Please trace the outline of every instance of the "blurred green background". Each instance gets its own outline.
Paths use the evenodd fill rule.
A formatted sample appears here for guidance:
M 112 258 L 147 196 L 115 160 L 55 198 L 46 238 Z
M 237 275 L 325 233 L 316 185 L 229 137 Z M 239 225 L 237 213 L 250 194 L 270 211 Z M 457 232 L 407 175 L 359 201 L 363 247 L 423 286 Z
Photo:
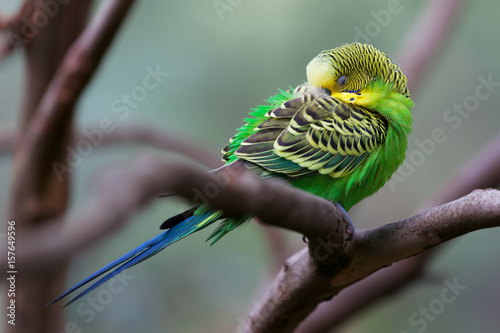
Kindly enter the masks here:
M 321 50 L 335 47 L 354 40 L 359 29 L 364 31 L 367 23 L 376 22 L 372 12 L 387 9 L 388 1 L 264 1 L 192 0 L 173 2 L 149 0 L 137 2 L 99 69 L 78 104 L 78 125 L 93 127 L 103 118 L 110 118 L 115 125 L 144 124 L 177 131 L 194 142 L 198 141 L 216 156 L 251 108 L 282 89 L 301 84 L 305 79 L 305 65 Z M 133 279 L 106 304 L 94 311 L 83 302 L 67 308 L 67 319 L 84 332 L 236 332 L 246 318 L 249 310 L 262 293 L 276 269 L 272 265 L 270 247 L 261 227 L 252 222 L 236 230 L 210 249 L 204 241 L 210 231 L 203 231 L 171 247 L 160 255 L 130 270 L 127 274 Z M 414 134 L 410 136 L 409 152 L 416 150 L 415 140 L 430 138 L 433 129 L 442 127 L 448 138 L 402 183 L 396 184 L 393 192 L 388 186 L 353 209 L 351 216 L 357 227 L 373 227 L 409 216 L 446 181 L 473 154 L 498 131 L 500 120 L 500 89 L 495 90 L 456 130 L 442 118 L 445 112 L 475 92 L 479 75 L 500 82 L 500 46 L 498 42 L 500 2 L 490 0 L 465 3 L 442 52 L 435 60 L 414 94 Z M 364 311 L 341 327 L 340 332 L 418 332 L 409 322 L 410 315 L 440 296 L 444 279 L 456 279 L 468 288 L 433 321 L 428 323 L 427 332 L 498 332 L 500 299 L 500 268 L 498 264 L 500 229 L 475 232 L 448 243 L 431 263 L 430 271 L 438 275 L 438 282 L 420 282 Z M 69 286 L 158 233 L 158 225 L 167 217 L 189 206 L 176 199 L 158 200 L 137 214 L 127 226 L 75 259 L 67 282 Z M 179 156 L 146 148 L 109 145 L 95 148 L 74 171 L 72 206 L 78 206 L 92 190 L 92 180 L 106 166 L 145 150 L 176 160 Z M 16 127 L 24 89 L 23 55 L 18 51 L 0 64 L 0 130 Z M 401 10 L 368 41 L 385 52 L 396 61 L 398 46 L 425 4 L 417 1 L 401 0 Z M 113 111 L 112 102 L 141 83 L 149 66 L 170 73 L 124 120 Z M 0 160 L 0 211 L 5 221 L 12 159 L 10 155 L 1 155 Z M 304 246 L 299 235 L 286 232 L 290 254 Z M 3 13 L 15 12 L 21 1 L 0 0 L 0 8 Z M 231 9 L 219 14 L 214 4 L 223 2 Z

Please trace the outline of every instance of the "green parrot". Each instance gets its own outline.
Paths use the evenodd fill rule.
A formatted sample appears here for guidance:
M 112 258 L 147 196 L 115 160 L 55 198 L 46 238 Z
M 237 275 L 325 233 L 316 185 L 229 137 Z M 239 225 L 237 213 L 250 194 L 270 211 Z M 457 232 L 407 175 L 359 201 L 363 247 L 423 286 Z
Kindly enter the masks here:
M 404 161 L 407 144 L 407 136 L 411 133 L 412 117 L 410 110 L 413 106 L 405 75 L 384 53 L 370 45 L 352 43 L 333 49 L 323 51 L 307 65 L 307 82 L 290 91 L 281 91 L 267 100 L 267 104 L 253 109 L 243 126 L 239 128 L 227 147 L 223 149 L 224 169 L 243 165 L 263 177 L 277 177 L 285 179 L 292 185 L 343 206 L 347 211 L 355 204 L 378 191 Z M 75 301 L 126 269 L 149 258 L 173 243 L 220 220 L 220 224 L 208 239 L 212 239 L 212 244 L 236 227 L 249 220 L 250 216 L 238 218 L 225 218 L 223 212 L 212 209 L 206 205 L 201 205 L 164 221 L 161 228 L 167 230 L 99 270 L 74 286 L 50 303 L 54 303 L 89 282 L 107 273 L 70 301 L 67 305 Z

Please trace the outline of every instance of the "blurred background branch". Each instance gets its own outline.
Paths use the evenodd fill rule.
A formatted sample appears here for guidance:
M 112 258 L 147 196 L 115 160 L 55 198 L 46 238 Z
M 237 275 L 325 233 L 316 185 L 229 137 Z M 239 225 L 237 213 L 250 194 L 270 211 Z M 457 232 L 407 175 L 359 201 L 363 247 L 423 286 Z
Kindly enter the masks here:
M 207 148 L 202 146 L 203 144 L 191 142 L 189 138 L 184 137 L 181 133 L 176 133 L 175 131 L 162 129 L 154 126 L 132 124 L 125 126 L 117 127 L 108 133 L 100 132 L 99 142 L 96 147 L 103 148 L 120 145 L 135 145 L 148 146 L 166 151 L 175 152 L 181 154 L 201 163 L 211 168 L 216 168 L 222 165 L 221 159 L 207 152 Z M 13 153 L 14 149 L 15 136 L 14 130 L 0 130 L 0 154 L 4 154 Z M 89 126 L 76 132 L 71 145 L 75 146 L 81 141 L 88 140 L 88 136 L 82 133 L 89 133 L 98 126 Z
M 408 78 L 408 88 L 414 93 L 425 80 L 423 80 L 424 76 L 436 61 L 436 59 L 446 47 L 447 42 L 450 38 L 450 34 L 454 31 L 462 10 L 465 5 L 465 1 L 461 0 L 441 0 L 437 1 L 427 1 L 421 10 L 420 14 L 414 21 L 409 31 L 405 36 L 398 47 L 399 51 L 396 57 L 397 62 Z
M 27 1 L 9 25 L 11 28 L 20 24 L 20 30 L 11 33 L 22 32 L 14 47 L 24 47 L 28 77 L 21 122 L 19 127 L 13 166 L 9 215 L 12 220 L 19 221 L 17 226 L 19 235 L 21 230 L 44 224 L 49 219 L 64 215 L 67 208 L 70 190 L 68 174 L 60 176 L 51 171 L 53 163 L 63 161 L 64 150 L 71 142 L 73 126 L 74 107 L 81 93 L 93 74 L 133 1 L 108 0 L 99 15 L 86 27 L 88 13 L 92 2 L 70 2 L 63 6 L 56 2 L 38 1 Z M 61 268 L 67 264 L 63 262 L 58 269 L 31 275 L 20 275 L 17 281 L 17 306 L 16 313 L 18 321 L 16 326 L 6 324 L 6 331 L 39 332 L 58 331 L 62 329 L 62 310 L 47 311 L 43 306 L 48 298 L 56 296 L 64 287 L 65 274 Z M 50 10 L 54 16 L 36 30 L 30 28 L 33 36 L 26 40 L 27 25 L 36 26 L 31 20 L 46 14 Z

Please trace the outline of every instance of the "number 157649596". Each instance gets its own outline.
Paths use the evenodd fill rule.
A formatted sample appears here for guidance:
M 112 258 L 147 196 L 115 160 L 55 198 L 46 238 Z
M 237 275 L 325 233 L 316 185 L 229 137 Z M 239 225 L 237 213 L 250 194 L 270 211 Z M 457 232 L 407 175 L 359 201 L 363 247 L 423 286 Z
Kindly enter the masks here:
M 8 251 L 7 256 L 8 266 L 9 270 L 15 270 L 15 266 L 16 262 L 15 257 L 16 242 L 15 235 L 16 237 L 15 226 L 15 221 L 8 221 L 7 234 L 7 249 Z

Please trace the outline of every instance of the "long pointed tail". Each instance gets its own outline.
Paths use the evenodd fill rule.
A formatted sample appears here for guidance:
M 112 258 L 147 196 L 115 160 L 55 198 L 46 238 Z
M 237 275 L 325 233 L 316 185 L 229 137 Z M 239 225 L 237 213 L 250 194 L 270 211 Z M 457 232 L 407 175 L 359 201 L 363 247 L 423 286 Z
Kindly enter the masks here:
M 112 262 L 78 283 L 49 303 L 48 305 L 55 303 L 82 286 L 107 273 L 82 292 L 68 302 L 65 307 L 74 302 L 112 278 L 127 269 L 153 256 L 171 244 L 187 236 L 208 226 L 223 216 L 221 211 L 209 210 L 201 215 L 193 215 L 185 220 L 152 239 L 142 244 L 118 259 Z

